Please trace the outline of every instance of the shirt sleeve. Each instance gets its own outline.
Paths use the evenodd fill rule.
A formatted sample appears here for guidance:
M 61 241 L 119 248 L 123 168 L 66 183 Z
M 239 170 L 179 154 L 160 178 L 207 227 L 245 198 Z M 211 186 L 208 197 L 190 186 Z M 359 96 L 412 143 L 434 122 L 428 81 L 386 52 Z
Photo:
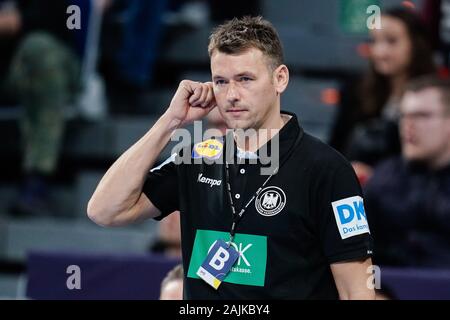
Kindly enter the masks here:
M 159 166 L 154 168 L 148 173 L 143 188 L 143 192 L 156 207 L 161 211 L 161 215 L 155 218 L 155 220 L 161 220 L 174 211 L 179 210 L 179 196 L 177 167 L 176 160 L 177 154 L 174 154 L 170 157 Z
M 319 236 L 324 253 L 330 263 L 367 258 L 372 255 L 372 239 L 364 207 L 364 202 L 361 188 L 356 176 L 351 165 L 347 163 L 343 163 L 334 170 L 329 170 L 323 176 L 317 187 L 316 193 L 318 208 L 316 214 Z

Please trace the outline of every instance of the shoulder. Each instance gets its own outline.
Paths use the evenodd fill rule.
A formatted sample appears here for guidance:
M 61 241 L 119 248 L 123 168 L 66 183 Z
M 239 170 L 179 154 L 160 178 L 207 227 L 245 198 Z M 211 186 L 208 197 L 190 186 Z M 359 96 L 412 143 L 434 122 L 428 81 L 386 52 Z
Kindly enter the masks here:
M 397 156 L 383 161 L 375 167 L 374 172 L 372 176 L 367 183 L 364 190 L 368 193 L 376 189 L 380 189 L 380 191 L 387 187 L 391 186 L 400 185 L 406 185 L 406 178 L 408 174 L 408 170 L 406 165 L 401 156 Z
M 405 167 L 406 169 L 405 163 L 402 158 L 401 156 L 396 156 L 391 158 L 384 160 L 378 164 L 375 168 L 375 173 L 380 173 L 399 172 L 404 171 Z

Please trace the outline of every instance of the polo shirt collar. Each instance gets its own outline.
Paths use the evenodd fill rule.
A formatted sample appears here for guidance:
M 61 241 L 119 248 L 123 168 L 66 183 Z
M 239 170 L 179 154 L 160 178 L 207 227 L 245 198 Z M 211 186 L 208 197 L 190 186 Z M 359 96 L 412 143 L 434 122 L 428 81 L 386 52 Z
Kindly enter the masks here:
M 293 113 L 282 111 L 281 114 L 291 116 L 287 123 L 283 126 L 277 134 L 263 146 L 259 148 L 256 152 L 251 152 L 245 151 L 237 147 L 236 143 L 234 143 L 234 150 L 235 158 L 246 159 L 259 159 L 261 151 L 266 148 L 265 152 L 270 158 L 272 150 L 271 146 L 274 138 L 278 136 L 279 144 L 279 151 L 281 159 L 283 158 L 294 145 L 295 141 L 303 136 L 304 132 L 298 122 L 297 116 Z

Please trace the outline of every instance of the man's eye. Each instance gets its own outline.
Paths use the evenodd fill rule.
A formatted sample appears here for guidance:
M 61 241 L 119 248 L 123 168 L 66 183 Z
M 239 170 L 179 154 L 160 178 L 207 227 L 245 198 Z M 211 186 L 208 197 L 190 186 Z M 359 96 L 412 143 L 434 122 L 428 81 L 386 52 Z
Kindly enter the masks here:
M 388 37 L 386 40 L 389 45 L 393 45 L 397 44 L 398 40 L 397 38 L 393 37 Z
M 217 85 L 221 85 L 225 84 L 225 81 L 223 80 L 216 80 L 215 83 Z
M 251 78 L 247 77 L 241 77 L 240 80 L 245 82 L 248 81 L 253 80 Z

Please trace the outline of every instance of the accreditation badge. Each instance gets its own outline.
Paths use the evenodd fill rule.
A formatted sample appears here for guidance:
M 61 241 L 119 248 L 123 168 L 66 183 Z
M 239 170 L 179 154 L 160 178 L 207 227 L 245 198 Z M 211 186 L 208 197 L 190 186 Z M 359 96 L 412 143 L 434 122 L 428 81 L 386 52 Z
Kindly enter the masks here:
M 210 285 L 215 289 L 219 289 L 218 288 L 233 266 L 239 257 L 239 253 L 233 246 L 229 246 L 224 240 L 220 239 L 214 243 L 206 258 L 197 271 L 197 275 Z

